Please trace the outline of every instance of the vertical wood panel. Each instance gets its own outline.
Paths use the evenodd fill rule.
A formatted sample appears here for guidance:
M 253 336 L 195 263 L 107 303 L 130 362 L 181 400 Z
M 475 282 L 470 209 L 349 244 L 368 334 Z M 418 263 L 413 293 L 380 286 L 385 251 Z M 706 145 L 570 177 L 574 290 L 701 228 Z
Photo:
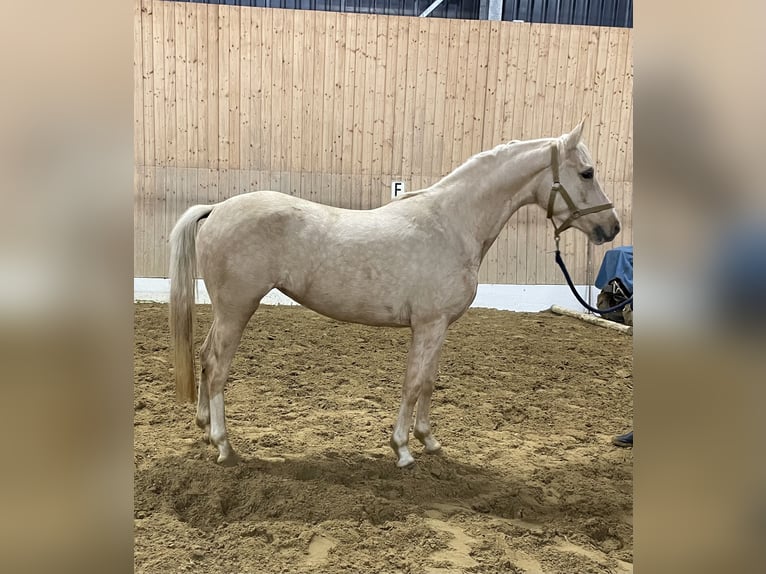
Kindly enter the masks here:
M 143 29 L 142 18 L 143 8 L 140 0 L 134 0 L 134 7 L 133 37 L 134 44 L 133 67 L 134 80 L 133 91 L 133 117 L 134 161 L 136 165 L 145 165 L 146 161 L 144 153 L 145 143 L 143 131 L 144 95 L 144 80 L 145 74 L 143 58 Z M 138 193 L 138 182 L 136 185 L 136 193 Z
M 230 23 L 232 10 L 228 7 L 222 5 L 219 9 L 218 22 L 219 40 L 218 63 L 219 61 L 218 74 L 219 96 L 218 117 L 218 158 L 220 168 L 226 170 L 232 167 L 230 161 L 230 147 L 231 137 L 230 114 L 231 102 L 230 48 L 231 36 Z
M 445 66 L 446 70 L 445 85 L 445 113 L 442 119 L 443 141 L 441 162 L 439 166 L 439 174 L 446 174 L 454 167 L 452 157 L 456 119 L 456 110 L 458 95 L 456 88 L 458 80 L 458 71 L 460 47 L 459 42 L 459 20 L 448 20 L 447 28 L 444 32 L 448 38 L 447 56 Z
M 186 166 L 190 165 L 188 132 L 188 120 L 190 116 L 188 105 L 187 51 L 186 38 L 186 6 L 181 3 L 175 3 L 175 9 L 173 25 L 175 30 L 175 49 L 176 107 L 176 122 L 177 144 L 174 165 L 181 166 Z
M 434 125 L 430 173 L 434 176 L 434 181 L 448 172 L 442 170 L 443 150 L 445 146 L 444 132 L 446 123 L 450 121 L 446 115 L 447 73 L 449 66 L 449 20 L 441 20 L 437 29 L 438 47 L 437 45 L 438 63 L 436 70 L 436 92 L 434 104 Z
M 360 172 L 365 175 L 363 187 L 358 204 L 361 209 L 371 209 L 371 177 L 374 167 L 374 145 L 375 127 L 378 118 L 383 110 L 382 106 L 378 108 L 379 103 L 376 96 L 377 80 L 376 75 L 377 67 L 376 62 L 379 56 L 377 52 L 377 25 L 379 18 L 372 15 L 366 15 L 365 19 L 367 24 L 364 53 L 365 76 L 362 107 L 364 111 L 358 130 L 362 133 Z
M 239 52 L 239 95 L 238 114 L 239 136 L 237 140 L 239 145 L 238 154 L 238 165 L 240 169 L 252 169 L 251 164 L 252 126 L 252 110 L 251 105 L 253 89 L 251 83 L 251 63 L 252 55 L 256 53 L 252 33 L 251 11 L 245 10 L 240 12 L 239 33 L 241 46 Z M 249 185 L 243 187 L 249 190 Z
M 557 87 L 558 93 L 558 100 L 562 106 L 562 133 L 569 129 L 582 119 L 575 116 L 580 112 L 574 109 L 575 82 L 577 77 L 577 73 L 579 60 L 578 53 L 580 42 L 581 27 L 570 27 L 568 41 L 566 44 L 567 49 L 564 61 L 565 69 L 560 79 L 564 82 Z
M 558 136 L 586 117 L 585 137 L 596 163 L 598 175 L 622 218 L 624 231 L 614 244 L 632 243 L 632 30 L 520 23 L 426 19 L 136 0 L 134 43 L 134 86 L 136 273 L 142 276 L 166 276 L 168 232 L 181 212 L 195 202 L 215 202 L 238 193 L 269 188 L 344 207 L 372 208 L 388 201 L 390 180 L 404 178 L 410 191 L 431 184 L 477 152 L 510 140 Z M 515 215 L 501 232 L 482 267 L 480 281 L 495 283 L 562 283 L 548 253 L 552 239 L 549 224 L 540 210 L 529 206 Z M 562 246 L 578 283 L 585 278 L 586 241 L 580 232 L 565 233 Z M 609 245 L 594 249 L 597 262 Z
M 466 81 L 464 95 L 465 106 L 463 110 L 463 131 L 458 136 L 462 144 L 462 148 L 457 163 L 462 163 L 468 157 L 476 152 L 473 145 L 475 104 L 477 88 L 478 60 L 480 37 L 480 23 L 471 21 L 468 25 L 466 74 Z
M 274 99 L 273 89 L 274 45 L 274 32 L 273 11 L 266 11 L 262 14 L 261 39 L 261 68 L 259 110 L 260 123 L 259 138 L 259 144 L 256 156 L 259 160 L 259 168 L 269 173 L 273 168 L 273 155 L 272 151 L 274 122 L 273 117 L 274 108 L 271 106 Z
M 177 126 L 176 59 L 175 24 L 174 11 L 175 3 L 166 3 L 163 13 L 164 43 L 165 76 L 164 89 L 164 101 L 167 112 L 166 117 L 166 152 L 163 161 L 163 165 L 176 166 L 178 133 Z
M 199 80 L 197 70 L 199 63 L 199 50 L 197 20 L 197 12 L 190 6 L 185 6 L 184 17 L 187 51 L 186 61 L 187 65 L 187 119 L 186 123 L 188 143 L 187 154 L 187 159 L 189 167 L 198 167 L 199 163 L 198 153 L 199 145 L 199 108 L 197 104 L 199 97 Z
M 341 163 L 340 173 L 344 175 L 352 172 L 353 157 L 354 119 L 355 103 L 354 99 L 355 85 L 357 81 L 356 58 L 357 44 L 357 28 L 362 24 L 359 18 L 346 15 L 345 20 L 344 49 L 343 49 L 346 65 L 343 71 L 343 109 Z M 342 176 L 340 190 L 340 207 L 352 208 L 352 203 L 350 179 Z
M 425 75 L 422 79 L 425 90 L 424 99 L 424 112 L 422 135 L 422 154 L 420 162 L 421 168 L 421 173 L 431 176 L 435 175 L 432 168 L 435 151 L 435 133 L 438 71 L 444 64 L 443 55 L 440 62 L 440 38 L 443 34 L 441 27 L 441 21 L 435 25 L 430 25 L 427 30 L 425 42 L 427 46 L 427 60 L 428 64 L 425 71 Z
M 147 202 L 147 214 L 152 224 L 153 233 L 152 240 L 155 248 L 151 252 L 151 257 L 152 267 L 159 274 L 166 274 L 166 269 L 163 264 L 163 260 L 166 243 L 165 238 L 166 201 L 169 194 L 165 186 L 169 169 L 154 168 L 154 180 L 155 189 L 159 191 Z
M 484 108 L 482 112 L 482 134 L 480 146 L 482 150 L 489 149 L 501 143 L 500 134 L 502 124 L 504 85 L 502 77 L 505 69 L 502 74 L 500 70 L 506 61 L 502 58 L 501 45 L 501 30 L 500 23 L 492 21 L 489 26 L 488 51 L 487 57 L 488 66 L 484 99 Z
M 230 7 L 229 34 L 229 79 L 230 92 L 228 118 L 229 138 L 228 142 L 229 156 L 229 168 L 236 169 L 240 167 L 240 144 L 241 140 L 240 131 L 241 126 L 240 117 L 240 101 L 241 79 L 240 61 L 241 31 L 241 15 L 243 10 Z
M 378 174 L 393 175 L 393 152 L 395 132 L 394 119 L 397 76 L 397 47 L 400 42 L 398 23 L 396 19 L 384 19 L 382 24 L 384 28 L 378 32 L 380 37 L 383 32 L 385 39 L 385 61 L 382 66 L 384 77 L 383 93 L 384 97 L 382 123 L 381 147 L 379 151 L 381 156 Z
M 134 0 L 134 18 L 133 22 L 134 42 L 133 70 L 134 74 L 134 111 L 133 127 L 134 145 L 134 188 L 133 192 L 134 202 L 134 234 L 133 238 L 134 252 L 133 264 L 135 269 L 142 269 L 142 263 L 139 258 L 149 246 L 146 242 L 145 226 L 144 185 L 142 171 L 146 163 L 144 152 L 145 141 L 143 131 L 144 97 L 144 79 L 145 73 L 143 63 L 143 7 L 140 0 Z
M 208 84 L 209 80 L 208 65 L 208 9 L 196 9 L 190 6 L 190 11 L 196 12 L 197 28 L 198 61 L 195 69 L 197 80 L 197 101 L 195 106 L 198 121 L 197 136 L 197 160 L 194 167 L 205 169 L 208 165 L 208 116 L 207 112 L 208 106 Z
M 411 163 L 409 173 L 423 175 L 423 162 L 425 142 L 426 116 L 426 111 L 428 107 L 427 98 L 428 94 L 427 87 L 429 47 L 429 30 L 431 26 L 427 19 L 422 18 L 417 20 L 417 35 L 413 37 L 410 45 L 412 50 L 411 57 L 415 57 L 415 61 L 410 63 L 411 66 L 416 67 L 415 82 L 412 93 L 412 105 L 414 109 L 413 122 L 412 148 L 410 152 Z M 418 184 L 412 188 L 422 187 Z
M 412 181 L 413 173 L 413 166 L 414 132 L 416 125 L 415 115 L 416 111 L 416 94 L 418 66 L 418 47 L 420 34 L 419 19 L 405 19 L 408 23 L 406 63 L 406 80 L 404 90 L 404 103 L 403 107 L 404 115 L 400 129 L 402 130 L 403 136 L 401 159 L 401 176 L 406 180 Z M 411 189 L 416 188 L 412 185 Z
M 152 35 L 153 87 L 153 108 L 152 112 L 153 128 L 153 138 L 155 154 L 152 165 L 164 165 L 166 145 L 165 118 L 168 112 L 168 108 L 163 100 L 165 89 L 164 33 L 164 24 L 163 26 L 165 4 L 161 2 L 152 4 Z
M 322 113 L 324 100 L 323 94 L 325 55 L 324 46 L 325 12 L 313 19 L 307 16 L 305 24 L 306 43 L 310 54 L 307 64 L 307 82 L 304 93 L 303 113 L 306 133 L 301 142 L 301 156 L 304 160 L 303 170 L 308 173 L 310 177 L 308 186 L 311 200 L 321 202 L 319 181 L 315 176 L 321 172 L 321 164 L 323 155 L 322 144 Z
M 370 170 L 373 175 L 380 175 L 382 170 L 383 148 L 385 139 L 386 99 L 386 67 L 388 63 L 387 40 L 389 20 L 371 17 L 376 26 L 374 48 L 375 52 L 374 65 L 374 87 L 372 91 L 374 98 L 374 102 L 372 118 L 372 146 L 370 162 Z M 370 197 L 370 207 L 379 205 L 379 201 Z
M 365 16 L 360 16 L 357 20 L 355 28 L 353 74 L 351 82 L 353 86 L 352 120 L 350 127 L 350 140 L 351 144 L 350 161 L 350 173 L 356 176 L 362 173 L 362 166 L 364 162 L 363 153 L 363 146 L 365 122 L 365 115 L 369 115 L 369 106 L 365 104 L 367 84 L 367 44 L 369 19 Z M 356 184 L 359 178 L 352 178 L 352 182 L 349 188 L 350 200 L 350 207 L 354 209 L 361 208 L 362 191 Z
M 564 112 L 566 108 L 567 96 L 567 89 L 566 84 L 568 67 L 569 47 L 572 27 L 561 27 L 556 29 L 558 33 L 557 46 L 558 52 L 556 58 L 556 64 L 555 73 L 549 94 L 554 101 L 551 133 L 561 134 L 570 129 L 569 125 L 564 122 Z
M 285 118 L 282 110 L 286 95 L 283 88 L 284 76 L 283 65 L 284 61 L 283 46 L 283 38 L 285 34 L 284 23 L 285 12 L 281 10 L 276 10 L 270 13 L 273 18 L 271 30 L 271 50 L 272 56 L 271 91 L 270 96 L 271 112 L 270 117 L 271 133 L 269 149 L 269 163 L 268 168 L 273 173 L 278 172 L 284 168 L 284 155 L 286 150 L 281 141 L 281 132 L 286 129 L 285 124 Z M 263 29 L 263 35 L 269 35 L 269 30 Z
M 346 14 L 338 14 L 335 19 L 335 40 L 333 61 L 335 65 L 333 72 L 332 109 L 331 113 L 333 129 L 330 136 L 332 142 L 331 155 L 331 173 L 340 174 L 342 170 L 343 136 L 344 132 L 343 125 L 345 108 L 344 107 L 344 86 L 346 63 L 345 57 L 346 53 L 346 28 L 348 18 Z M 333 178 L 335 182 L 331 184 L 332 205 L 340 206 L 341 196 L 337 178 Z
M 325 22 L 325 28 L 317 27 L 317 36 L 323 38 L 325 47 L 324 70 L 321 113 L 319 115 L 321 126 L 320 156 L 322 160 L 319 165 L 319 172 L 322 176 L 320 181 L 321 187 L 320 199 L 322 203 L 335 205 L 329 174 L 332 170 L 334 124 L 332 120 L 335 102 L 333 96 L 334 90 L 336 45 L 337 37 L 338 17 L 334 14 L 324 14 Z
M 209 169 L 216 169 L 220 168 L 219 153 L 219 63 L 219 7 L 215 5 L 207 5 L 207 59 L 208 65 L 207 88 L 207 165 Z
M 135 65 L 141 69 L 142 75 L 142 113 L 139 126 L 135 126 L 136 132 L 140 132 L 143 140 L 143 165 L 155 165 L 155 141 L 153 129 L 154 123 L 154 74 L 153 47 L 153 6 L 151 0 L 141 0 L 141 47 L 135 46 L 134 51 L 140 50 L 139 57 L 135 59 Z M 140 156 L 136 161 L 141 161 Z
M 405 177 L 404 170 L 405 127 L 407 92 L 407 76 L 410 69 L 407 58 L 409 47 L 409 19 L 397 18 L 398 28 L 398 38 L 396 72 L 396 93 L 394 97 L 394 119 L 392 139 L 392 163 L 391 172 L 394 179 Z
M 382 201 L 381 190 L 381 177 L 384 153 L 383 149 L 386 138 L 385 125 L 386 117 L 385 113 L 386 103 L 386 67 L 388 63 L 387 37 L 389 20 L 385 19 L 375 18 L 377 28 L 375 47 L 376 52 L 375 67 L 375 112 L 373 116 L 373 127 L 371 169 L 372 176 L 369 198 L 369 207 L 373 208 L 381 205 Z
M 304 103 L 310 104 L 304 101 L 305 88 L 308 87 L 310 93 L 309 75 L 311 71 L 310 59 L 313 54 L 309 52 L 309 48 L 305 41 L 304 11 L 298 11 L 293 15 L 292 52 L 290 58 L 292 75 L 288 87 L 288 92 L 292 105 L 290 110 L 291 124 L 290 129 L 288 170 L 292 173 L 300 172 L 303 161 L 310 165 L 310 157 L 302 158 L 302 147 L 301 143 L 304 138 L 310 141 L 310 133 L 306 133 L 303 110 Z M 304 66 L 304 60 L 309 60 L 309 65 Z
M 261 159 L 262 135 L 261 125 L 262 121 L 261 114 L 263 94 L 263 88 L 264 74 L 262 68 L 263 46 L 261 32 L 261 20 L 251 12 L 250 16 L 250 40 L 252 48 L 250 52 L 242 54 L 243 66 L 248 66 L 248 80 L 247 104 L 249 109 L 248 114 L 248 137 L 240 144 L 246 149 L 247 169 L 255 172 L 262 167 Z M 251 184 L 251 188 L 257 188 L 255 184 Z M 257 177 L 250 181 L 256 181 Z
M 622 174 L 618 181 L 622 182 L 623 194 L 623 211 L 620 215 L 623 229 L 624 230 L 618 238 L 622 241 L 623 245 L 633 245 L 632 208 L 633 151 L 633 118 L 632 114 L 633 104 L 633 81 L 632 50 L 633 38 L 632 34 L 627 34 L 628 46 L 626 60 L 625 87 L 623 91 L 621 126 L 620 131 L 624 140 L 623 162 L 624 166 Z
M 144 268 L 144 263 L 141 258 L 148 251 L 151 246 L 147 241 L 145 218 L 146 208 L 144 199 L 145 191 L 145 182 L 143 176 L 143 172 L 146 168 L 137 164 L 134 167 L 134 211 L 133 218 L 134 222 L 133 243 L 134 250 L 133 261 L 133 266 L 136 271 Z
M 488 21 L 478 21 L 479 32 L 476 59 L 474 66 L 477 70 L 474 95 L 474 105 L 472 118 L 470 155 L 477 153 L 483 150 L 482 139 L 484 125 L 485 101 L 487 96 L 488 82 L 488 72 L 491 59 L 489 49 L 490 27 L 495 23 Z

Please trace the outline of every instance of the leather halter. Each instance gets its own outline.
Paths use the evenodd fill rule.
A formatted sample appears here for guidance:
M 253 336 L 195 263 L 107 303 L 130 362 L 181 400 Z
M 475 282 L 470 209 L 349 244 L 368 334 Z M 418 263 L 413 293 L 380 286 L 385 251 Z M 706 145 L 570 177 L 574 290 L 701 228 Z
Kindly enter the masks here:
M 590 214 L 613 208 L 612 202 L 579 210 L 564 187 L 559 180 L 559 156 L 558 143 L 554 142 L 551 147 L 552 160 L 551 166 L 553 174 L 553 182 L 547 208 L 547 218 L 551 220 L 554 228 L 554 235 L 557 241 L 562 232 L 572 226 L 573 222 L 580 217 Z M 566 203 L 570 210 L 570 215 L 558 228 L 553 220 L 553 211 L 555 200 L 557 194 L 559 193 Z

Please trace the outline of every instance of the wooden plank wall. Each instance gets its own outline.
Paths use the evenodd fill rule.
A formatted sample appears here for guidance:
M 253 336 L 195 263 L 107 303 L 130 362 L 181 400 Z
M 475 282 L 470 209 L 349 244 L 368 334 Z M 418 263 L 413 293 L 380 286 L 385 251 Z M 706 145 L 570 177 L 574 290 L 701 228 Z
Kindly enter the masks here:
M 597 163 L 597 173 L 621 215 L 624 229 L 614 244 L 632 244 L 632 29 L 383 16 L 223 6 L 150 0 L 135 0 L 135 276 L 167 276 L 167 237 L 176 219 L 191 204 L 216 202 L 243 192 L 272 189 L 333 205 L 357 209 L 373 208 L 389 201 L 391 180 L 402 179 L 410 191 L 428 186 L 477 152 L 506 141 L 560 135 L 586 117 L 585 138 Z M 482 283 L 525 284 L 556 284 L 564 282 L 552 260 L 552 234 L 542 210 L 530 206 L 515 214 L 489 252 L 479 275 Z M 573 229 L 563 236 L 562 245 L 576 281 L 585 283 L 587 240 Z M 596 269 L 607 246 L 594 249 Z

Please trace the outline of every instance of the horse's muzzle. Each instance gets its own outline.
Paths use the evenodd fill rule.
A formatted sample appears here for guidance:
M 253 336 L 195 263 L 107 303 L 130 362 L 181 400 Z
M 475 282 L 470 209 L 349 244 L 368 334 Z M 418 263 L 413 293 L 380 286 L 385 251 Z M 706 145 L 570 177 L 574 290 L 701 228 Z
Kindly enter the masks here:
M 619 222 L 615 222 L 611 229 L 607 230 L 603 226 L 599 225 L 594 228 L 592 236 L 593 242 L 599 245 L 606 242 L 612 241 L 618 234 L 621 228 Z

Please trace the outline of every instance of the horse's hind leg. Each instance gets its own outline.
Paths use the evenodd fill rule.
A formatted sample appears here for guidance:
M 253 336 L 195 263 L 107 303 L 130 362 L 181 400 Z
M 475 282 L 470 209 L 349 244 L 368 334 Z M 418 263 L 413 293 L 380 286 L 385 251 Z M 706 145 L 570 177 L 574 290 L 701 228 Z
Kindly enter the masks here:
M 227 437 L 224 400 L 224 389 L 233 357 L 239 344 L 244 329 L 257 306 L 257 299 L 254 305 L 239 309 L 228 305 L 225 312 L 214 306 L 214 322 L 200 353 L 201 367 L 201 382 L 207 382 L 206 396 L 209 406 L 209 441 L 218 448 L 219 454 L 217 462 L 225 466 L 232 466 L 238 462 L 238 458 L 231 446 Z M 201 417 L 204 426 L 205 416 L 204 402 L 200 409 L 198 406 L 198 425 Z M 204 391 L 200 390 L 201 401 Z
M 210 443 L 210 405 L 209 400 L 207 371 L 204 366 L 202 358 L 210 344 L 211 335 L 213 328 L 211 327 L 200 349 L 200 362 L 203 363 L 203 368 L 200 369 L 200 373 L 198 391 L 198 398 L 196 418 L 196 423 L 199 428 L 203 430 L 203 439 L 205 443 Z
M 447 323 L 443 321 L 436 321 L 423 325 L 413 326 L 413 336 L 408 358 L 407 369 L 402 394 L 402 402 L 390 443 L 397 456 L 397 466 L 404 467 L 411 466 L 415 462 L 408 447 L 410 425 L 415 404 L 428 381 L 432 382 L 438 367 L 439 356 L 447 329 Z M 428 395 L 430 400 L 430 389 Z

